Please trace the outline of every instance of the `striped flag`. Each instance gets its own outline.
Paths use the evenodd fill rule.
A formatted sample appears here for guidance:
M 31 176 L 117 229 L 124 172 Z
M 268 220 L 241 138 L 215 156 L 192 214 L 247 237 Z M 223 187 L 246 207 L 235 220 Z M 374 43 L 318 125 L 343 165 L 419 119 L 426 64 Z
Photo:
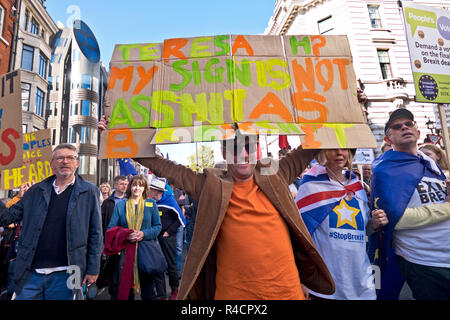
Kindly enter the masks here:
M 367 203 L 367 197 L 365 192 L 361 183 L 353 173 L 349 171 L 344 172 L 347 178 L 350 176 L 350 182 L 344 186 L 335 181 L 330 181 L 325 166 L 316 165 L 303 175 L 295 201 L 304 222 L 311 235 L 315 230 L 335 207 L 340 203 L 342 199 L 349 195 L 358 199 L 361 199 Z

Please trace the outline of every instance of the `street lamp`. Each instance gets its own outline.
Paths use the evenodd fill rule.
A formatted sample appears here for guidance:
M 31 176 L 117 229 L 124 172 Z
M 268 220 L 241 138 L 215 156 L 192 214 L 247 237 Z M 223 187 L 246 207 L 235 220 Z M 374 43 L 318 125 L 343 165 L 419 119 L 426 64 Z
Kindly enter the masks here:
M 435 128 L 435 122 L 433 121 L 428 117 L 427 116 L 428 121 L 425 123 L 427 127 L 431 132 L 433 134 L 434 134 Z

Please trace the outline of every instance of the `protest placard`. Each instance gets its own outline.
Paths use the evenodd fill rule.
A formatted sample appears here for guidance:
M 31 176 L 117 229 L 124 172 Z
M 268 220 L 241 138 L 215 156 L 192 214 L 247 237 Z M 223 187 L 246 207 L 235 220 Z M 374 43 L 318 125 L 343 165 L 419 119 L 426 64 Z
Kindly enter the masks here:
M 17 167 L 22 165 L 22 120 L 21 97 L 21 84 L 19 72 L 15 71 L 0 76 L 0 170 Z
M 415 3 L 403 2 L 403 8 L 407 39 L 416 92 L 416 101 L 436 103 L 450 103 L 450 11 L 416 4 Z
M 15 168 L 3 170 L 1 176 L 1 188 L 4 190 L 19 188 L 23 182 L 38 183 L 52 175 L 52 171 L 50 164 L 52 154 L 51 129 L 45 129 L 29 133 L 23 135 L 23 152 L 21 165 Z
M 138 157 L 151 156 L 155 153 L 151 145 L 173 143 L 222 140 L 233 137 L 236 129 L 245 134 L 276 134 L 299 135 L 304 148 L 373 148 L 377 146 L 375 139 L 365 119 L 356 95 L 357 90 L 349 44 L 346 36 L 297 35 L 291 36 L 220 35 L 207 37 L 167 39 L 161 44 L 138 44 L 116 45 L 110 65 L 110 79 L 105 99 L 105 113 L 109 120 L 108 129 L 102 133 L 99 158 Z

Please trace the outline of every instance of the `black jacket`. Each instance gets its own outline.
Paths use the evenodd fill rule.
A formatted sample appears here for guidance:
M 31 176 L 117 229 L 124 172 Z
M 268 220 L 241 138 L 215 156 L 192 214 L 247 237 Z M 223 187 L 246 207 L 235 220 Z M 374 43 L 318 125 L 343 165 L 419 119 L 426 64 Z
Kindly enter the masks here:
M 115 201 L 114 199 L 115 191 L 111 196 L 104 200 L 101 206 L 102 225 L 103 231 L 103 236 L 105 236 L 106 230 L 112 216 L 115 206 Z

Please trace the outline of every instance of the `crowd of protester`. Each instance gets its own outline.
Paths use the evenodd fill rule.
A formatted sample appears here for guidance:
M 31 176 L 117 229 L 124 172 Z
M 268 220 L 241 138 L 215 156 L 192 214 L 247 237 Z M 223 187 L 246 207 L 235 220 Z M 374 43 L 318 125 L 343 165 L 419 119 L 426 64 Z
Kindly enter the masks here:
M 404 109 L 398 109 L 391 114 L 385 126 L 385 137 L 380 156 L 373 162 L 358 167 L 352 164 L 355 149 L 304 150 L 283 148 L 279 153 L 279 170 L 268 178 L 259 174 L 260 166 L 229 165 L 221 162 L 199 174 L 158 156 L 154 159 L 135 159 L 153 171 L 151 179 L 140 175 L 115 177 L 111 185 L 104 181 L 86 201 L 86 210 L 98 210 L 97 246 L 101 238 L 104 250 L 92 254 L 99 262 L 87 262 L 83 291 L 86 297 L 89 288 L 96 287 L 93 297 L 107 290 L 112 300 L 134 299 L 138 293 L 143 300 L 191 299 L 326 299 L 349 300 L 399 299 L 401 289 L 408 285 L 414 299 L 450 299 L 450 252 L 448 244 L 450 233 L 450 203 L 447 159 L 441 147 L 431 143 L 419 144 L 420 134 L 412 113 Z M 12 299 L 18 291 L 12 278 L 18 257 L 18 240 L 23 232 L 31 230 L 26 219 L 28 195 L 40 189 L 27 183 L 23 185 L 17 195 L 0 208 L 1 235 L 0 258 L 1 299 Z M 164 265 L 162 270 L 147 273 L 142 271 L 139 256 L 147 243 L 155 244 Z M 71 182 L 59 191 L 55 184 L 49 214 L 70 202 L 71 187 L 78 192 L 78 176 L 72 173 Z M 44 238 L 38 241 L 38 263 L 43 271 L 32 274 L 33 284 L 39 283 L 39 276 L 57 273 L 53 264 L 47 264 L 42 241 L 51 246 L 51 239 Z M 255 151 L 247 139 L 241 148 L 234 140 L 234 149 L 223 144 L 224 158 L 231 148 L 236 158 L 241 153 L 246 157 Z M 32 298 L 28 291 L 30 275 L 20 284 L 26 288 L 18 297 Z M 72 161 L 71 155 L 56 156 L 55 165 Z M 45 228 L 58 225 L 55 219 L 44 223 Z M 51 257 L 64 265 L 59 255 Z M 24 267 L 37 264 L 35 258 Z M 94 230 L 92 224 L 86 224 L 87 230 Z M 218 218 L 208 221 L 208 214 Z M 60 150 L 72 150 L 65 145 Z M 373 275 L 380 271 L 381 277 Z

